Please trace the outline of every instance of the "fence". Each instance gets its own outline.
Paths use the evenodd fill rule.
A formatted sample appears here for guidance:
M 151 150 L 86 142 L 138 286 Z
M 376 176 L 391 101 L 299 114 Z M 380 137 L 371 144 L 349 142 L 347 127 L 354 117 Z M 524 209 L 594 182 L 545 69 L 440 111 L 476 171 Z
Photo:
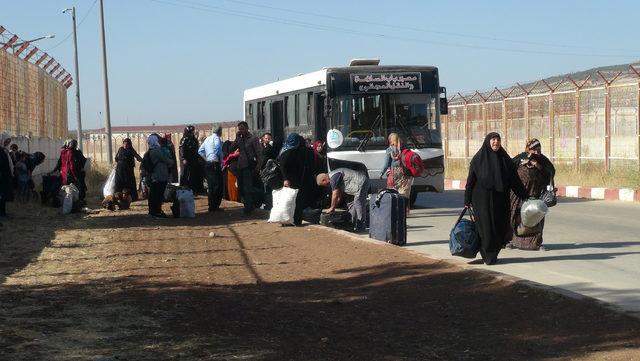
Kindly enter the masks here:
M 106 134 L 90 134 L 83 141 L 83 153 L 88 157 L 92 158 L 96 163 L 108 163 L 107 146 L 107 139 Z M 132 133 L 114 134 L 111 140 L 114 153 L 112 156 L 115 157 L 115 154 L 125 138 L 130 138 L 134 149 L 141 155 L 145 153 L 148 149 L 147 140 L 149 134 L 144 133 L 130 132 Z M 236 127 L 234 126 L 222 128 L 222 140 L 235 140 Z M 183 133 L 166 133 L 171 135 L 171 140 L 176 147 L 176 151 L 182 137 Z M 212 134 L 212 129 L 201 129 L 197 132 L 199 137 L 208 136 Z
M 59 155 L 60 146 L 67 133 L 67 103 L 66 90 L 71 84 L 71 76 L 53 58 L 37 49 L 27 41 L 23 41 L 16 35 L 12 34 L 0 25 L 0 132 L 7 133 L 12 136 L 12 142 L 18 145 L 20 149 L 31 153 L 39 151 L 46 155 L 46 161 L 35 170 L 35 175 L 50 171 L 54 167 Z
M 503 145 L 510 155 L 514 155 L 523 152 L 527 138 L 536 138 L 541 141 L 543 153 L 558 164 L 573 167 L 577 170 L 590 166 L 602 167 L 607 170 L 632 167 L 636 170 L 640 169 L 640 71 L 630 65 L 628 71 L 594 73 L 579 83 L 569 76 L 552 83 L 542 80 L 528 86 L 518 85 L 502 90 L 496 88 L 492 91 L 483 93 L 478 91 L 471 95 L 456 94 L 449 101 L 449 115 L 443 117 L 443 143 L 446 159 L 468 161 L 479 148 L 487 132 L 496 131 L 502 135 Z

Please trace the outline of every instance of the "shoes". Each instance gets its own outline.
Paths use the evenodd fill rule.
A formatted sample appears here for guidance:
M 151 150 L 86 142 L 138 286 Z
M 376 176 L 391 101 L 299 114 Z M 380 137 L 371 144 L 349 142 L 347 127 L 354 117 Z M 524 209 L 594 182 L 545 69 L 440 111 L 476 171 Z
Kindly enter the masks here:
M 166 214 L 164 213 L 160 213 L 156 214 L 150 214 L 151 217 L 155 219 L 164 219 L 168 218 Z

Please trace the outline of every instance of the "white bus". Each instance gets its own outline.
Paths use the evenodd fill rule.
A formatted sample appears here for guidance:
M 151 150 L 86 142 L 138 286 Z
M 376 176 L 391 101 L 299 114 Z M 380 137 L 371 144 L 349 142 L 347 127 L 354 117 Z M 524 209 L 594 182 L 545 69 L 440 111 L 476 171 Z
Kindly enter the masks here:
M 427 191 L 442 192 L 444 188 L 444 161 L 442 145 L 440 115 L 447 113 L 446 89 L 439 86 L 438 68 L 429 66 L 379 66 L 377 60 L 354 60 L 349 67 L 328 68 L 244 90 L 244 109 L 245 119 L 254 133 L 259 136 L 264 132 L 271 132 L 276 143 L 285 139 L 288 133 L 296 132 L 306 138 L 326 140 L 328 134 L 332 137 L 328 151 L 329 168 L 333 169 L 346 164 L 368 171 L 373 189 L 385 188 L 386 180 L 379 177 L 384 165 L 388 134 L 396 132 L 411 149 L 420 154 L 428 171 L 428 175 L 414 179 L 411 202 L 414 203 L 418 193 Z

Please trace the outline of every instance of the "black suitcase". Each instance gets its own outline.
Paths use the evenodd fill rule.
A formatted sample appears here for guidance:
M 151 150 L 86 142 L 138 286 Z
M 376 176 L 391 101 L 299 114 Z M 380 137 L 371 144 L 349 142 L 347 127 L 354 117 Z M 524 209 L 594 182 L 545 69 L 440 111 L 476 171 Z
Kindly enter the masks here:
M 406 216 L 406 199 L 399 195 L 397 191 L 390 189 L 384 189 L 370 202 L 369 215 L 370 219 L 369 234 L 370 238 L 401 246 L 406 244 L 407 237 Z

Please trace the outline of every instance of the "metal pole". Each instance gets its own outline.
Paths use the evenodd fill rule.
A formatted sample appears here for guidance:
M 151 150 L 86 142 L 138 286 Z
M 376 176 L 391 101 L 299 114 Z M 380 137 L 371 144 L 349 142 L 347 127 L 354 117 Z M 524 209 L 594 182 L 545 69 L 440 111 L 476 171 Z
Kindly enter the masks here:
M 75 5 L 72 9 L 73 30 L 74 46 L 75 74 L 76 96 L 77 127 L 77 136 L 78 146 L 80 150 L 83 150 L 82 125 L 81 116 L 80 86 L 79 71 L 78 50 L 76 28 L 77 30 L 76 19 L 76 12 Z
M 111 130 L 110 115 L 109 92 L 108 85 L 107 64 L 106 43 L 105 36 L 104 17 L 103 0 L 100 0 L 100 16 L 101 38 L 103 65 L 104 92 L 105 112 L 105 129 L 108 141 L 107 142 L 107 159 L 110 166 L 113 162 L 112 151 L 112 144 L 111 140 L 112 134 Z

